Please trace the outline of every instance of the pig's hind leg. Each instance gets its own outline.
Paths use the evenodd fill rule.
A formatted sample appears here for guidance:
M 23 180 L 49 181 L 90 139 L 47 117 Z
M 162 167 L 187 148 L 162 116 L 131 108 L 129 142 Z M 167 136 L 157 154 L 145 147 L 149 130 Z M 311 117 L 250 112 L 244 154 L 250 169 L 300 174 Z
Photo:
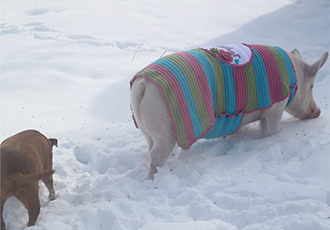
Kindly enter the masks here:
M 143 82 L 147 85 L 139 108 L 140 118 L 138 122 L 141 129 L 148 143 L 149 151 L 151 160 L 149 173 L 148 175 L 148 179 L 153 179 L 154 174 L 157 173 L 157 167 L 163 166 L 166 161 L 168 157 L 171 153 L 176 143 L 171 119 L 169 113 L 168 108 L 159 90 L 155 85 L 150 82 Z
M 175 140 L 171 138 L 163 138 L 159 137 L 152 149 L 150 151 L 150 155 L 151 159 L 150 168 L 148 176 L 148 179 L 153 179 L 154 174 L 158 172 L 157 167 L 159 167 L 163 166 L 165 162 L 166 162 L 168 157 L 172 151 L 175 145 Z

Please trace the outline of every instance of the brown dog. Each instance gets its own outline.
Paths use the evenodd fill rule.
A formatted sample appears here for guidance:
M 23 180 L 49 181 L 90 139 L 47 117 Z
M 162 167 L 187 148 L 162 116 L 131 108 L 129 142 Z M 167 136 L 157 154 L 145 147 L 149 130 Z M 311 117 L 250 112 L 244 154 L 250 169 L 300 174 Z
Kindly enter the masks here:
M 39 188 L 38 184 L 38 180 L 43 180 L 44 183 L 49 191 L 49 198 L 54 201 L 55 197 L 55 194 L 53 186 L 53 173 L 55 172 L 52 168 L 52 149 L 53 145 L 57 146 L 57 139 L 48 139 L 43 135 L 37 131 L 33 130 L 28 130 L 19 133 L 4 140 L 1 144 L 0 154 L 1 156 L 1 230 L 5 230 L 5 224 L 2 216 L 4 205 L 7 199 L 13 196 L 20 200 L 28 211 L 29 217 L 28 227 L 34 225 L 38 217 L 40 210 L 40 203 L 38 193 Z

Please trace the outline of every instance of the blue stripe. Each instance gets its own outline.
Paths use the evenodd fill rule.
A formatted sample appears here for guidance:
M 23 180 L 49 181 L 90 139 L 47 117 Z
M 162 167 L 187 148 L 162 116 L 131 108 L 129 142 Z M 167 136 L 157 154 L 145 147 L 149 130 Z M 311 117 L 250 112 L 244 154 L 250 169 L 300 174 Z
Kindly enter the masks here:
M 232 67 L 224 63 L 219 60 L 219 61 L 221 64 L 224 76 L 225 100 L 225 113 L 230 113 L 228 114 L 233 115 L 236 111 L 236 101 L 235 84 Z
M 186 101 L 191 119 L 194 131 L 194 137 L 197 138 L 201 135 L 203 131 L 201 122 L 198 116 L 197 110 L 195 104 L 189 85 L 189 83 L 181 69 L 173 62 L 167 59 L 162 58 L 157 60 L 153 63 L 161 65 L 168 69 L 174 76 L 178 81 Z
M 296 87 L 292 87 L 291 90 L 289 99 L 287 103 L 286 107 L 290 105 L 294 97 L 296 89 Z
M 193 51 L 187 51 L 188 53 L 192 55 L 197 59 L 199 63 L 202 67 L 206 76 L 208 83 L 209 88 L 211 93 L 212 99 L 213 111 L 215 111 L 216 101 L 217 100 L 216 95 L 216 84 L 215 73 L 211 63 L 210 62 L 207 57 L 203 54 L 201 52 L 192 50 Z
M 220 117 L 222 116 L 217 117 L 215 122 L 211 130 L 203 137 L 206 138 L 217 138 L 234 133 L 239 127 L 241 123 L 243 116 L 243 114 L 239 115 L 237 115 L 233 117 L 226 116 L 224 117 Z
M 290 85 L 296 84 L 296 78 L 293 66 L 292 65 L 291 60 L 286 52 L 282 49 L 278 47 L 273 47 L 277 50 L 278 50 L 282 57 L 284 61 L 287 68 L 288 73 L 289 77 L 290 87 L 292 86 Z M 295 93 L 296 87 L 292 87 L 291 90 L 290 97 L 288 101 L 286 106 L 290 106 L 289 105 L 291 102 Z
M 270 96 L 268 80 L 266 69 L 266 68 L 260 55 L 253 47 L 254 57 L 252 61 L 252 63 L 254 70 L 256 83 L 258 102 L 258 108 L 261 109 L 268 107 L 272 104 Z

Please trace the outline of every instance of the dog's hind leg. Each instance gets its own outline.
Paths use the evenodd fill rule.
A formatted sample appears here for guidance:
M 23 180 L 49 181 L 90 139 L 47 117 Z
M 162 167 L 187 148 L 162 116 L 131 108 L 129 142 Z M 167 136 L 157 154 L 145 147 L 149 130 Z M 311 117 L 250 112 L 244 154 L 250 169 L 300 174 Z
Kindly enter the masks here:
M 35 223 L 39 215 L 40 211 L 40 203 L 34 202 L 36 204 L 34 204 L 28 208 L 29 220 L 28 225 L 26 226 L 31 226 L 35 225 Z M 31 201 L 30 203 L 32 203 Z
M 35 223 L 39 215 L 40 211 L 40 203 L 38 191 L 39 190 L 38 186 L 38 182 L 34 183 L 29 183 L 29 185 L 22 187 L 19 188 L 15 193 L 15 197 L 21 202 L 22 202 L 25 207 L 28 211 L 29 217 L 28 225 L 26 226 L 33 226 Z
M 42 180 L 47 188 L 49 192 L 49 198 L 50 200 L 54 200 L 56 199 L 55 194 L 55 192 L 53 184 L 53 176 L 49 176 L 51 177 Z
M 1 230 L 5 230 L 6 228 L 5 223 L 3 218 L 3 214 L 4 206 L 6 200 L 2 199 L 1 200 L 1 217 L 0 215 L 1 221 Z
M 40 211 L 40 205 L 39 201 L 37 205 L 37 202 L 30 202 L 31 204 L 34 203 L 33 205 L 29 206 L 28 211 L 29 217 L 29 221 L 27 226 L 31 226 L 35 225 L 35 223 L 39 215 Z

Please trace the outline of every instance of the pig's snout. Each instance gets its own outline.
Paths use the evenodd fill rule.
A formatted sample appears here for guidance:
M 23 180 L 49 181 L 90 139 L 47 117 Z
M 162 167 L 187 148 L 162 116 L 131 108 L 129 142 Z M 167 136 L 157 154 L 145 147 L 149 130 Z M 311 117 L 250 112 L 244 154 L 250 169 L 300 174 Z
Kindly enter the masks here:
M 320 116 L 321 112 L 321 111 L 320 109 L 316 107 L 317 108 L 313 108 L 309 111 L 311 112 L 304 118 L 307 119 L 311 119 L 318 118 Z
M 312 118 L 316 118 L 320 116 L 321 112 L 322 111 L 318 108 L 315 109 L 317 110 L 312 111 L 312 115 L 313 113 Z

